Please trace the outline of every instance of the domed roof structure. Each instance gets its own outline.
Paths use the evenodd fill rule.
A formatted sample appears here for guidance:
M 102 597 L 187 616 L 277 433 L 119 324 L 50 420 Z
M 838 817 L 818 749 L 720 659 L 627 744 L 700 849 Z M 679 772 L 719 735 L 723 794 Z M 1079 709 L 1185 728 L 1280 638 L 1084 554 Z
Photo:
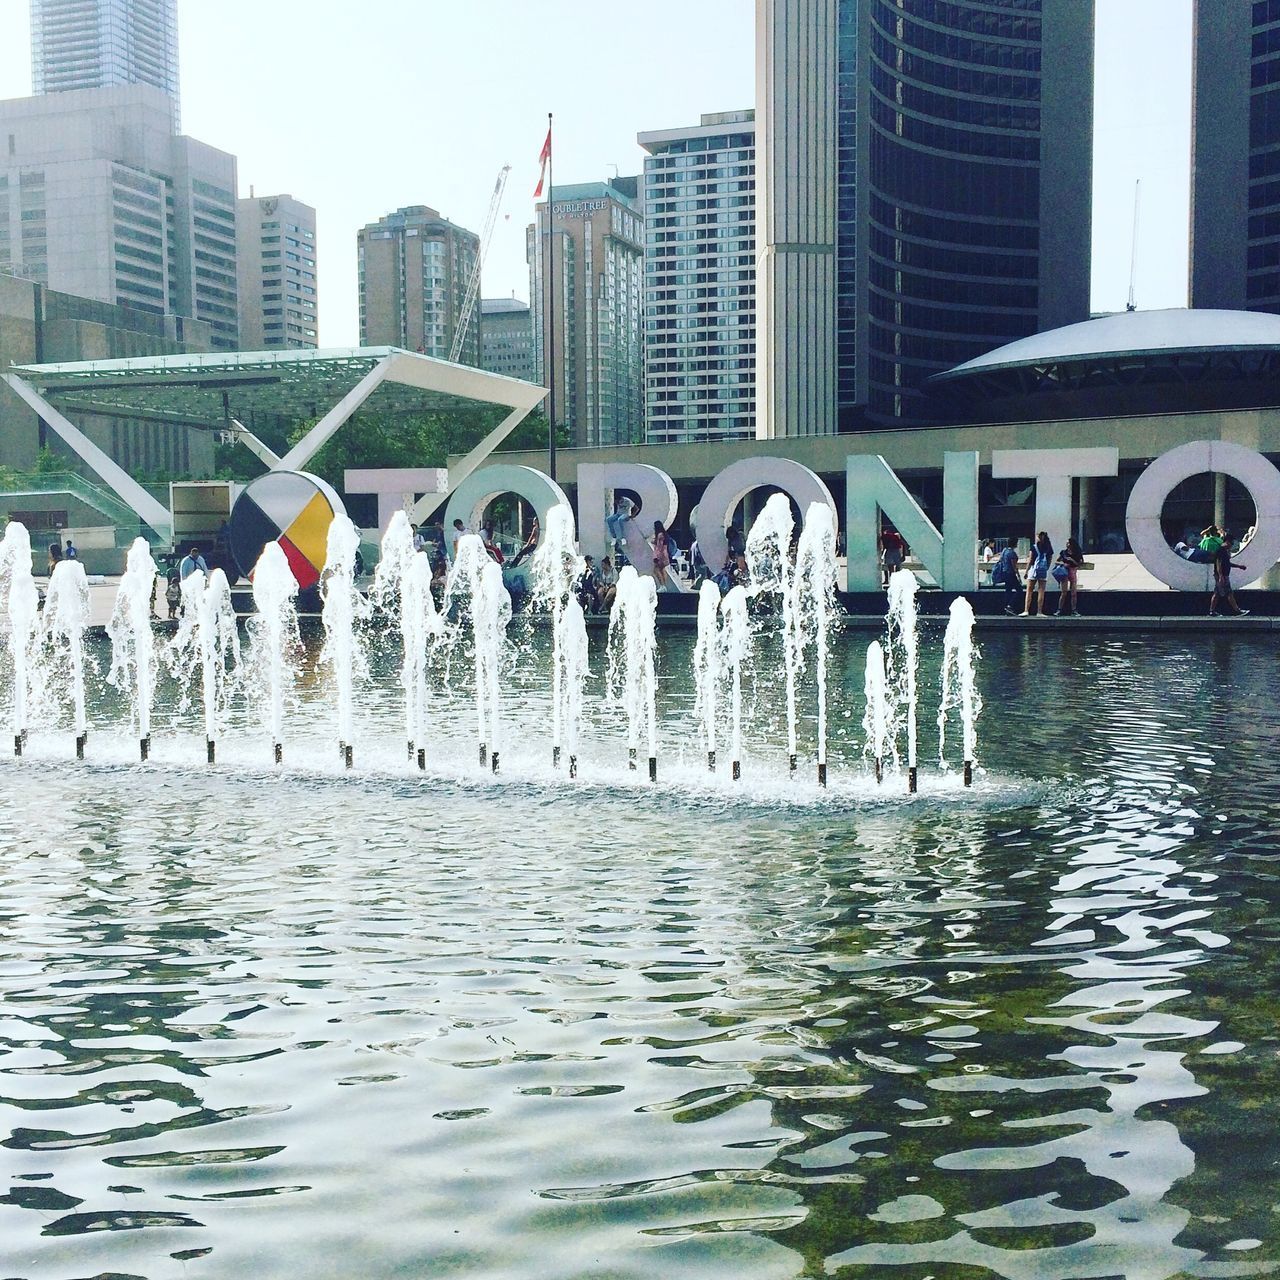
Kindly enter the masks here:
M 1196 411 L 1280 404 L 1280 316 L 1265 313 L 1180 308 L 1112 314 L 1023 338 L 932 377 L 928 385 L 935 396 L 970 421 L 1043 420 Z

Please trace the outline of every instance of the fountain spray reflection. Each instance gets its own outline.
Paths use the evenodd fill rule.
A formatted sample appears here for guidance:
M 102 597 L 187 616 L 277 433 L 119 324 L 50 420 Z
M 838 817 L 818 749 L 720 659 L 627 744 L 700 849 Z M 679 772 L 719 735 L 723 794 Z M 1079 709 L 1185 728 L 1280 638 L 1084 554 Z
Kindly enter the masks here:
M 887 691 L 884 651 L 879 641 L 872 641 L 867 650 L 864 683 L 865 709 L 863 721 L 865 750 L 873 759 L 876 783 L 882 782 L 886 754 L 897 752 L 890 729 L 890 710 Z
M 129 697 L 131 716 L 139 740 L 141 759 L 145 761 L 150 753 L 151 720 L 158 670 L 157 648 L 152 627 L 152 606 L 157 570 L 147 542 L 142 538 L 136 538 L 128 552 L 125 572 L 121 579 L 113 612 L 106 628 L 112 644 L 112 663 L 108 680 Z

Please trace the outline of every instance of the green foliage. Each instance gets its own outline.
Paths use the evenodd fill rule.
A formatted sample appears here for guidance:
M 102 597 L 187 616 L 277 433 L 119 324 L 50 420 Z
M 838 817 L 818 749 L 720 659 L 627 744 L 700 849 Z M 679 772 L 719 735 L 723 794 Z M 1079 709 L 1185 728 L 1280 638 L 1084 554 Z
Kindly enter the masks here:
M 345 469 L 383 468 L 444 467 L 449 456 L 468 452 L 499 424 L 508 411 L 502 406 L 461 402 L 444 409 L 413 417 L 369 411 L 353 415 L 308 464 L 307 468 L 341 490 Z M 503 450 L 544 449 L 547 442 L 547 418 L 541 413 L 533 413 L 500 445 Z M 290 437 L 290 444 L 301 439 L 313 423 L 296 426 Z M 568 445 L 568 430 L 559 428 L 557 445 Z
M 46 445 L 40 449 L 36 459 L 34 474 L 45 475 L 64 472 L 70 469 L 76 460 L 69 455 L 57 452 Z

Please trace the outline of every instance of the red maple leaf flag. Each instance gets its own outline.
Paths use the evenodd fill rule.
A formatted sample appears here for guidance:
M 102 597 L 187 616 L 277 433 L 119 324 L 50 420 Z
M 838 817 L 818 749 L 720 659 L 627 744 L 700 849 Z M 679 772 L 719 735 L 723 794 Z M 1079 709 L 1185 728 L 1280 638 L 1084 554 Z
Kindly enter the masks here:
M 539 157 L 540 169 L 540 176 L 534 192 L 534 199 L 539 198 L 542 194 L 545 175 L 547 166 L 551 158 L 552 138 L 550 125 L 547 135 Z

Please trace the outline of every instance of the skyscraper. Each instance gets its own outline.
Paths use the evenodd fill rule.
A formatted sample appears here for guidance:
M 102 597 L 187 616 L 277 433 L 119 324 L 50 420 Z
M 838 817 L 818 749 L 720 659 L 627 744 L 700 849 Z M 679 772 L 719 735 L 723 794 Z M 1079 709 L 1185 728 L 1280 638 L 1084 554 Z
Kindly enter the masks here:
M 1280 0 L 1225 4 L 1198 0 L 1194 7 L 1191 202 L 1189 293 L 1191 307 L 1261 310 L 1280 313 Z
M 72 90 L 147 83 L 168 94 L 174 131 L 180 129 L 178 48 L 176 0 L 30 0 L 32 43 L 33 92 L 37 95 Z
M 483 299 L 481 303 L 482 325 L 482 367 L 488 371 L 532 382 L 536 380 L 531 312 L 528 304 L 512 298 Z
M 238 344 L 236 257 L 236 158 L 189 137 L 174 135 L 167 96 L 150 85 L 136 84 L 103 89 L 88 89 L 0 102 L 0 270 L 28 277 L 57 291 L 162 314 L 170 313 L 209 322 L 214 349 L 235 349 Z
M 237 200 L 238 297 L 241 346 L 248 350 L 317 348 L 318 344 L 318 302 L 315 227 L 316 209 L 288 195 L 275 195 Z
M 448 359 L 470 278 L 479 250 L 479 236 L 444 219 L 436 210 L 423 206 L 408 206 L 360 229 L 357 234 L 360 332 L 362 345 L 393 345 L 443 359 Z M 472 316 L 460 357 L 461 364 L 480 365 L 480 316 L 478 307 Z
M 643 439 L 642 269 L 644 224 L 637 177 L 618 177 L 604 182 L 558 185 L 554 188 L 554 257 L 551 314 L 554 318 L 554 344 L 544 288 L 551 228 L 546 201 L 536 207 L 536 223 L 526 229 L 537 381 L 548 387 L 554 369 L 553 405 L 556 423 L 569 426 L 575 446 L 631 444 Z
M 928 375 L 1032 332 L 1089 317 L 1093 51 L 1093 0 L 771 0 L 757 0 L 758 436 L 822 434 L 881 424 L 913 425 L 930 420 L 918 389 Z
M 645 436 L 650 444 L 751 438 L 755 427 L 755 136 L 754 111 L 705 114 L 697 126 L 640 133 L 637 141 L 649 153 L 644 162 L 645 256 Z

